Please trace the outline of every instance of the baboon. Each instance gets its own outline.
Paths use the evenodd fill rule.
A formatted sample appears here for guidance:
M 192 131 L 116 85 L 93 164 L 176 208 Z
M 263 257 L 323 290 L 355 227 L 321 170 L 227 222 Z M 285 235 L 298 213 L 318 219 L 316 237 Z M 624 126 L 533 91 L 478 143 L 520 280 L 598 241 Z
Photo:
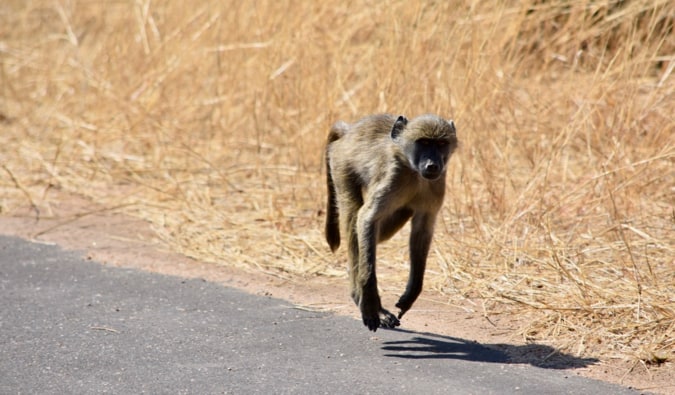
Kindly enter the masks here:
M 458 142 L 454 123 L 434 115 L 423 115 L 409 121 L 403 116 L 381 114 L 366 117 L 351 125 L 341 121 L 333 125 L 328 136 L 325 155 L 326 161 L 328 198 L 325 231 L 326 239 L 333 253 L 340 246 L 340 233 L 347 237 L 351 296 L 361 312 L 363 323 L 374 332 L 378 327 L 391 328 L 401 325 L 399 320 L 421 293 L 426 262 L 436 218 L 444 198 L 446 165 Z M 389 239 L 410 219 L 412 223 L 409 244 L 410 271 L 406 288 L 396 305 L 399 310 L 398 317 L 382 307 L 377 288 L 376 269 L 376 244 Z

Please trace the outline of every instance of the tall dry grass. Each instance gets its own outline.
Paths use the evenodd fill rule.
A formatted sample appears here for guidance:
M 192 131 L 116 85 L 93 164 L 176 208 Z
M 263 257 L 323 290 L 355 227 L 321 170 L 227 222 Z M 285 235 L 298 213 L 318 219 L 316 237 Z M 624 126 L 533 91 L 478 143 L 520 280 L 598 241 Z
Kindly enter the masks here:
M 442 293 L 450 301 L 482 301 L 488 314 L 517 313 L 529 318 L 516 335 L 553 344 L 565 352 L 640 359 L 653 364 L 672 358 L 675 347 L 675 78 L 675 5 L 669 1 L 529 1 L 475 2 L 371 1 L 183 2 L 136 0 L 110 2 L 8 0 L 0 4 L 0 212 L 10 215 L 19 206 L 32 205 L 35 216 L 49 216 L 56 189 L 80 194 L 110 208 L 145 218 L 172 247 L 186 255 L 213 262 L 301 276 L 344 276 L 344 254 L 332 257 L 321 236 L 325 196 L 321 160 L 324 138 L 331 123 L 381 111 L 414 115 L 431 112 L 454 118 L 462 146 L 450 164 L 448 195 L 433 247 L 426 289 Z M 406 263 L 403 234 L 382 247 L 379 264 L 390 292 L 399 292 Z

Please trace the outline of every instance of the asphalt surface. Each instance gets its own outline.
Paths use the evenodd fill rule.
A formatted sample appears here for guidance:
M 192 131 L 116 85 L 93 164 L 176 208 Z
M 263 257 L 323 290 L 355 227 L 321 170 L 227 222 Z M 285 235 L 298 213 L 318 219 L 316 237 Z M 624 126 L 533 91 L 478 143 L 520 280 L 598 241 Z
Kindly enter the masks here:
M 430 394 L 634 394 L 629 389 L 580 377 L 564 369 L 549 369 L 510 363 L 504 353 L 462 339 L 403 330 L 379 330 L 372 335 L 359 320 L 300 309 L 282 300 L 251 295 L 213 283 L 106 266 L 80 258 L 78 254 L 47 245 L 30 243 L 20 239 L 0 236 L 0 394 L 159 393 L 183 394 L 252 393 L 273 394 L 297 393 L 360 394 L 401 393 Z

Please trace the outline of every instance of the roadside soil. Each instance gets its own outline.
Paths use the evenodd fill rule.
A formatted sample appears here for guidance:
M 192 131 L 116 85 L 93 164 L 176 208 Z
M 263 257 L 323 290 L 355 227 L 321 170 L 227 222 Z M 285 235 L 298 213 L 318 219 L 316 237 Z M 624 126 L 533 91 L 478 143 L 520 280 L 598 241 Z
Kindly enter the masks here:
M 42 243 L 56 244 L 66 249 L 81 251 L 85 259 L 108 265 L 133 268 L 187 278 L 198 278 L 236 288 L 255 294 L 285 299 L 303 309 L 326 311 L 359 319 L 358 310 L 350 301 L 347 290 L 346 278 L 336 279 L 314 276 L 300 277 L 281 272 L 262 272 L 254 269 L 242 270 L 218 264 L 199 262 L 176 253 L 156 237 L 149 224 L 141 220 L 95 207 L 91 202 L 70 196 L 51 204 L 49 216 L 43 214 L 38 218 L 34 210 L 20 210 L 0 216 L 0 234 L 17 236 Z M 520 363 L 556 369 L 567 369 L 571 375 L 579 375 L 616 383 L 650 393 L 675 394 L 675 364 L 671 361 L 659 367 L 648 367 L 642 363 L 623 359 L 609 360 L 585 359 L 559 353 L 549 345 L 527 343 L 517 336 L 522 323 L 514 316 L 485 314 L 480 300 L 468 301 L 461 305 L 450 303 L 441 295 L 426 291 L 411 310 L 402 318 L 402 328 L 421 332 L 427 332 L 474 341 L 507 353 L 513 363 Z M 386 293 L 382 295 L 384 306 L 393 306 L 398 295 Z M 368 332 L 364 326 L 362 335 L 378 336 Z

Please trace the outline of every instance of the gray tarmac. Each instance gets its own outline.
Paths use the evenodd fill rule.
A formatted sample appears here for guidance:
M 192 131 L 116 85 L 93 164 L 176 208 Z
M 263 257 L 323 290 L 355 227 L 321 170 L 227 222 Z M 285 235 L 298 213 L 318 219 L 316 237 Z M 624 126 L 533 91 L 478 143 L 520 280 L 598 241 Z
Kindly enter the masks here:
M 368 332 L 360 321 L 327 313 L 303 310 L 279 299 L 251 295 L 213 283 L 102 265 L 53 246 L 28 242 L 17 238 L 0 236 L 0 394 L 96 394 L 100 393 L 203 394 L 336 394 L 635 394 L 630 389 L 578 376 L 563 366 L 545 368 L 512 363 L 502 351 L 457 338 L 397 329 Z M 593 362 L 579 359 L 578 364 Z

